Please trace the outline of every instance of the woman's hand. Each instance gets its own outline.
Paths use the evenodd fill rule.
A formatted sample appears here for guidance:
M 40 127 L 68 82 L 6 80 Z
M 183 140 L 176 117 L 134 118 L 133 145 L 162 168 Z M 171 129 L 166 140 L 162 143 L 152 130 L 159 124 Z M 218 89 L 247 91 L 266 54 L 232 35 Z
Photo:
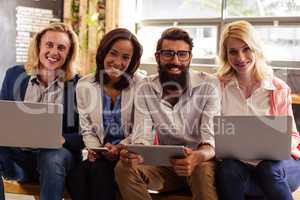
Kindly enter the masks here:
M 103 146 L 105 147 L 109 150 L 107 151 L 102 153 L 104 157 L 108 160 L 109 160 L 113 161 L 118 159 L 119 158 L 119 154 L 121 149 L 121 146 L 119 145 L 115 145 L 108 143 L 107 143 Z
M 94 162 L 95 161 L 102 156 L 100 155 L 102 154 L 95 152 L 97 151 L 95 151 L 91 149 L 87 149 L 88 153 L 88 159 L 90 162 Z
M 300 157 L 300 149 L 299 151 L 298 147 L 300 144 L 300 137 L 297 135 L 292 135 L 291 151 L 292 156 L 296 159 L 299 159 Z

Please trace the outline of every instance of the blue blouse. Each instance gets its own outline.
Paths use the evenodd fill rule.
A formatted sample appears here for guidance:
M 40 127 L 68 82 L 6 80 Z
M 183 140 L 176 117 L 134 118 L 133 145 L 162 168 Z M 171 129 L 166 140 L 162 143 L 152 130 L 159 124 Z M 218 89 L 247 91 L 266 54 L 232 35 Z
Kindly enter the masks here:
M 116 144 L 120 143 L 120 141 L 124 139 L 124 132 L 122 127 L 121 118 L 121 95 L 117 96 L 114 104 L 112 108 L 112 101 L 111 97 L 107 95 L 103 91 L 103 119 L 104 133 L 105 137 L 104 138 L 104 144 L 107 143 Z

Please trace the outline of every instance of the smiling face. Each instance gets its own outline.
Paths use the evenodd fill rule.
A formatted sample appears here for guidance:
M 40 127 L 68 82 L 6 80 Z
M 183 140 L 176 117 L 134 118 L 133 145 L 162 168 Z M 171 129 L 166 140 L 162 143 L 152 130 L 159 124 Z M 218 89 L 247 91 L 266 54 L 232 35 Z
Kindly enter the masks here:
M 47 31 L 41 38 L 40 44 L 39 47 L 39 58 L 40 66 L 39 64 L 40 69 L 48 71 L 55 71 L 61 68 L 65 63 L 70 50 L 71 44 L 71 42 L 67 34 L 68 33 L 53 31 Z
M 40 63 L 39 68 L 48 71 L 56 71 L 56 70 L 61 68 L 65 63 L 71 46 L 71 42 L 67 34 L 67 33 L 60 32 L 54 31 L 47 31 L 41 38 L 40 44 L 40 48 L 39 57 Z
M 226 50 L 227 58 L 229 63 L 234 69 L 236 71 L 238 75 L 251 75 L 251 71 L 252 71 L 255 65 L 256 58 L 255 54 L 247 44 L 243 41 L 235 38 L 229 37 L 226 42 Z
M 160 51 L 156 52 L 155 56 L 158 64 L 160 81 L 163 87 L 168 90 L 181 90 L 186 88 L 187 82 L 187 75 L 190 62 L 192 57 L 191 55 L 190 48 L 189 44 L 182 40 L 171 40 L 165 39 L 162 43 L 162 47 Z
M 161 68 L 167 73 L 171 76 L 178 76 L 185 72 L 189 66 L 190 60 L 191 62 L 191 57 L 189 44 L 188 44 L 183 40 L 172 40 L 164 39 L 162 43 L 162 47 L 160 51 L 155 54 L 155 56 L 160 68 Z M 172 56 L 167 53 L 170 52 L 177 53 Z M 182 56 L 185 51 L 186 55 L 187 56 Z
M 104 59 L 104 66 L 105 72 L 109 77 L 111 81 L 115 82 L 119 80 L 120 80 L 122 74 L 127 70 L 132 58 L 133 54 L 133 46 L 131 42 L 132 41 L 122 39 L 116 41 L 106 55 Z

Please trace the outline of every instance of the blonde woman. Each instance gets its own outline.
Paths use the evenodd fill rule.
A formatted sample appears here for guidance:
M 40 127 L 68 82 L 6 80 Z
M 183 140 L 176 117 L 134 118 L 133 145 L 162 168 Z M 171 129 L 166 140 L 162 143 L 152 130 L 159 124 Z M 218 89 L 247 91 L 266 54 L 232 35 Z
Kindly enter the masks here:
M 73 163 L 80 155 L 80 150 L 83 146 L 82 139 L 78 131 L 78 115 L 75 110 L 76 104 L 75 86 L 79 77 L 75 75 L 73 68 L 78 49 L 78 43 L 76 35 L 71 28 L 62 23 L 53 23 L 48 26 L 36 34 L 33 38 L 29 47 L 28 60 L 25 67 L 21 65 L 13 67 L 7 70 L 1 90 L 1 99 L 5 100 L 50 103 L 60 103 L 64 105 L 63 119 L 62 142 L 63 147 L 59 149 L 34 149 L 12 148 L 4 147 L 0 148 L 0 167 L 1 175 L 9 179 L 13 179 L 22 182 L 39 180 L 41 188 L 40 197 L 43 200 L 61 200 L 63 196 L 65 182 L 65 178 Z M 0 185 L 0 200 L 4 200 L 4 191 L 2 179 Z
M 223 115 L 289 115 L 293 116 L 291 105 L 290 89 L 284 82 L 274 76 L 271 67 L 267 65 L 262 47 L 261 42 L 253 26 L 249 23 L 245 21 L 237 21 L 226 25 L 221 35 L 219 54 L 220 67 L 218 73 L 222 88 L 222 107 L 221 111 Z M 300 184 L 300 162 L 295 158 L 299 158 L 300 153 L 297 147 L 299 143 L 298 134 L 294 120 L 293 122 L 293 132 L 292 159 L 279 161 L 266 160 L 244 161 L 228 159 L 223 160 L 218 166 L 216 176 L 217 186 L 220 198 L 225 200 L 240 200 L 245 199 L 245 196 L 262 196 L 267 199 L 286 200 L 292 200 L 293 198 L 291 193 L 297 189 Z

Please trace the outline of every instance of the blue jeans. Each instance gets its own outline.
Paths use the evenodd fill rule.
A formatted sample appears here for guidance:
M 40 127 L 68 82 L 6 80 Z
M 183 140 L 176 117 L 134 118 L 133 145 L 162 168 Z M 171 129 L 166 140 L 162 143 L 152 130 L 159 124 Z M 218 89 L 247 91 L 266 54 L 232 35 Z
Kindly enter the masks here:
M 300 160 L 267 161 L 262 161 L 256 166 L 249 165 L 237 160 L 224 160 L 218 164 L 216 174 L 217 189 L 221 200 L 241 200 L 245 199 L 245 196 L 261 196 L 271 200 L 293 200 L 292 193 L 300 186 Z
M 40 194 L 41 200 L 61 200 L 63 196 L 65 184 L 65 178 L 67 173 L 70 169 L 73 163 L 73 157 L 71 152 L 65 148 L 55 149 L 26 150 L 22 150 L 18 148 L 10 148 L 0 147 L 0 171 L 2 176 L 8 179 L 16 180 L 20 182 L 24 182 L 35 181 L 39 180 L 41 189 Z M 5 200 L 3 182 L 1 178 L 0 185 L 0 200 Z

